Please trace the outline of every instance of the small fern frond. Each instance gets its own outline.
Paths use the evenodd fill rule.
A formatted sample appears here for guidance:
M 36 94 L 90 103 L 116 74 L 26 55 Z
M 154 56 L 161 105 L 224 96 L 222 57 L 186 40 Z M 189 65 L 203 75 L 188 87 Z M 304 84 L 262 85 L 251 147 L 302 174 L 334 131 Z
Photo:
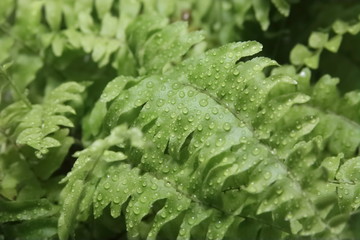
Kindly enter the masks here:
M 23 220 L 38 219 L 44 217 L 53 215 L 56 211 L 56 207 L 47 200 L 45 199 L 39 201 L 35 200 L 31 200 L 17 201 L 11 202 L 0 200 L 0 223 L 9 222 L 14 222 Z
M 51 136 L 51 135 L 59 130 L 60 126 L 69 127 L 73 127 L 73 123 L 64 114 L 75 114 L 75 110 L 65 103 L 69 101 L 81 101 L 80 93 L 85 89 L 82 85 L 74 82 L 68 82 L 58 87 L 45 96 L 43 103 L 38 105 L 33 105 L 31 110 L 25 115 L 18 127 L 18 131 L 17 144 L 25 144 L 30 146 L 37 150 L 37 156 L 40 157 L 48 153 L 48 149 L 59 146 L 60 142 Z
M 290 61 L 293 65 L 298 66 L 306 66 L 313 69 L 317 69 L 319 65 L 319 61 L 321 54 L 325 49 L 331 52 L 335 53 L 339 50 L 344 34 L 348 33 L 352 35 L 357 35 L 360 31 L 360 14 L 357 20 L 356 18 L 355 23 L 346 22 L 341 20 L 336 21 L 331 25 L 331 29 L 323 31 L 312 32 L 308 40 L 309 47 L 302 44 L 298 44 L 294 47 L 290 53 Z

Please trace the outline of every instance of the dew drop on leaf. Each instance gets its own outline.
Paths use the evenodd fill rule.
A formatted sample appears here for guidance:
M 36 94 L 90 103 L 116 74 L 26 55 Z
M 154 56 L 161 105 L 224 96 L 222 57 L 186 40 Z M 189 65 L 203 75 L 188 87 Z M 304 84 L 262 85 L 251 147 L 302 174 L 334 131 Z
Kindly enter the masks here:
M 135 207 L 133 211 L 135 215 L 141 214 L 140 213 L 140 209 L 137 207 Z
M 121 203 L 120 202 L 120 199 L 117 195 L 114 199 L 114 203 L 117 204 Z
M 257 156 L 260 152 L 259 148 L 254 148 L 252 152 L 252 154 L 256 156 L 256 154 Z
M 214 115 L 218 114 L 218 109 L 215 107 L 212 108 L 212 112 Z
M 199 105 L 203 107 L 204 107 L 208 105 L 208 101 L 206 99 L 202 99 L 199 101 Z
M 185 234 L 185 229 L 183 228 L 181 228 L 179 232 L 180 237 L 181 236 L 184 236 Z
M 195 217 L 192 217 L 188 219 L 188 223 L 189 225 L 193 225 L 195 222 Z
M 101 193 L 99 195 L 98 193 L 97 200 L 100 201 L 104 198 L 103 197 Z
M 108 190 L 110 187 L 110 183 L 108 182 L 107 181 L 104 185 L 104 189 Z
M 231 126 L 230 123 L 226 122 L 225 122 L 223 126 L 223 129 L 226 131 L 230 131 L 231 130 Z
M 225 143 L 225 140 L 223 138 L 219 138 L 218 140 L 217 138 L 216 145 L 216 146 L 220 147 L 221 146 Z

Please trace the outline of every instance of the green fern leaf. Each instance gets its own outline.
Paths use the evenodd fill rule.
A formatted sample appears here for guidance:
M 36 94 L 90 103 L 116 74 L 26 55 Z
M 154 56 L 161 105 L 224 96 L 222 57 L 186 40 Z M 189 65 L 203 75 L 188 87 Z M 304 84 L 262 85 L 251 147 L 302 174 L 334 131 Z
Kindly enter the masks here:
M 246 217 L 261 219 L 264 213 L 272 211 L 272 225 L 280 224 L 281 230 L 295 234 L 327 236 L 338 233 L 328 231 L 335 218 L 346 219 L 341 212 L 333 210 L 336 206 L 334 202 L 323 202 L 325 198 L 335 199 L 339 197 L 334 184 L 329 184 L 327 188 L 319 187 L 334 180 L 334 173 L 331 178 L 325 177 L 323 168 L 316 165 L 327 155 L 316 156 L 317 149 L 324 149 L 326 143 L 335 155 L 344 153 L 346 157 L 352 156 L 359 145 L 358 129 L 352 133 L 347 130 L 351 125 L 341 118 L 330 114 L 325 114 L 320 110 L 305 103 L 314 104 L 320 108 L 329 109 L 329 97 L 336 97 L 337 92 L 333 90 L 336 83 L 326 76 L 313 88 L 311 102 L 310 97 L 296 91 L 295 85 L 301 84 L 308 94 L 308 80 L 302 76 L 285 77 L 280 69 L 267 77 L 263 72 L 263 68 L 277 64 L 267 58 L 255 58 L 246 62 L 234 63 L 241 57 L 253 54 L 260 50 L 260 45 L 254 42 L 227 45 L 219 49 L 209 51 L 205 55 L 185 61 L 176 68 L 159 77 L 153 76 L 144 79 L 134 86 L 120 93 L 108 110 L 107 123 L 110 128 L 116 126 L 121 116 L 137 108 L 141 111 L 133 124 L 145 130 L 145 138 L 154 143 L 154 150 L 144 152 L 139 168 L 170 180 L 173 184 L 182 183 L 181 190 L 190 195 L 195 194 L 197 201 L 215 203 L 217 208 L 227 213 L 238 214 L 243 217 L 242 213 L 254 209 L 252 213 Z M 350 144 L 344 145 L 334 138 L 328 143 L 324 142 L 332 136 L 344 136 L 353 136 Z M 329 119 L 335 119 L 343 126 L 328 132 L 331 128 L 327 126 Z M 251 198 L 264 199 L 261 204 L 253 206 Z M 338 166 L 332 165 L 329 171 L 336 172 Z M 291 212 L 284 211 L 295 206 L 299 206 Z M 304 175 L 304 164 L 310 168 Z M 290 227 L 283 223 L 283 219 L 289 222 Z M 219 84 L 216 79 L 226 80 Z M 161 91 L 153 90 L 156 85 Z M 185 186 L 186 179 L 191 179 Z M 259 137 L 264 139 L 258 142 Z
M 240 200 L 254 195 L 261 199 L 274 199 L 270 203 L 257 206 L 251 217 L 273 210 L 281 210 L 276 192 L 285 192 L 280 200 L 287 206 L 302 200 L 305 204 L 298 214 L 291 217 L 293 223 L 297 222 L 301 226 L 307 222 L 301 223 L 296 220 L 304 217 L 304 210 L 309 214 L 309 218 L 320 223 L 310 231 L 323 231 L 321 220 L 316 216 L 313 207 L 303 196 L 302 189 L 290 175 L 288 177 L 287 169 L 268 148 L 255 140 L 251 125 L 255 118 L 258 110 L 266 101 L 268 94 L 280 84 L 294 85 L 296 81 L 281 75 L 266 77 L 262 71 L 265 67 L 275 65 L 275 62 L 265 58 L 258 58 L 235 65 L 239 58 L 257 53 L 262 47 L 256 42 L 246 42 L 244 43 L 230 44 L 218 49 L 207 52 L 206 55 L 187 60 L 173 70 L 165 73 L 163 77 L 154 76 L 143 79 L 134 86 L 120 93 L 108 110 L 107 122 L 110 128 L 117 125 L 119 117 L 135 108 L 142 108 L 134 124 L 142 129 L 146 128 L 145 137 L 154 143 L 154 148 L 145 152 L 138 167 L 166 179 L 172 184 L 182 183 L 180 190 L 188 196 L 194 196 L 193 201 L 207 205 L 215 204 L 216 213 L 220 209 L 224 225 L 228 218 L 232 219 L 227 226 L 217 228 L 222 231 L 215 234 L 212 223 L 208 225 L 208 237 L 221 238 L 226 234 L 226 230 L 234 220 L 234 216 L 241 213 L 247 204 Z M 309 133 L 314 127 L 315 121 L 310 128 L 305 125 L 299 131 L 298 138 Z M 227 80 L 221 84 L 210 81 L 213 77 Z M 230 192 L 222 196 L 223 191 L 227 192 L 227 189 L 242 189 L 239 193 Z M 284 182 L 292 182 L 294 187 L 284 188 Z M 301 103 L 306 102 L 308 98 L 301 96 L 297 101 Z M 248 180 L 242 179 L 236 180 L 242 175 L 248 176 Z M 152 90 L 159 85 L 160 91 Z M 274 188 L 266 189 L 275 182 Z M 251 98 L 256 91 L 257 98 Z M 191 142 L 186 141 L 191 134 Z M 141 216 L 145 215 L 150 210 L 146 210 Z M 249 91 L 244 97 L 243 91 Z M 126 218 L 132 222 L 134 218 Z M 303 230 L 305 235 L 310 233 Z M 284 109 L 290 109 L 291 105 Z M 190 181 L 184 181 L 190 177 Z
M 38 150 L 38 156 L 40 157 L 48 152 L 48 149 L 59 146 L 61 144 L 54 138 L 50 136 L 61 128 L 59 126 L 69 127 L 73 127 L 73 123 L 66 117 L 61 114 L 69 113 L 74 114 L 75 112 L 73 108 L 64 103 L 68 101 L 80 101 L 81 99 L 79 95 L 85 88 L 79 84 L 73 82 L 69 82 L 62 85 L 50 92 L 45 98 L 43 104 L 39 105 L 34 105 L 29 113 L 26 114 L 19 126 L 19 133 L 17 139 L 17 144 L 25 144 L 30 146 L 37 150 Z
M 329 37 L 330 30 L 323 32 L 318 32 L 316 31 L 312 32 L 308 40 L 308 44 L 310 48 L 315 50 L 311 50 L 307 47 L 301 44 L 297 44 L 290 53 L 290 62 L 295 65 L 299 65 L 300 66 L 305 65 L 310 68 L 317 69 L 319 65 L 320 56 L 323 50 L 326 49 L 334 53 L 338 51 L 342 41 L 344 34 L 348 33 L 352 35 L 357 35 L 360 31 L 360 23 L 357 18 L 354 23 L 350 24 L 346 22 L 340 20 L 336 20 L 332 25 L 332 29 L 335 36 Z
M 359 220 L 359 206 L 360 92 L 352 85 L 340 81 L 337 77 L 350 80 L 357 77 L 356 35 L 360 32 L 358 13 L 360 5 L 353 3 L 299 3 L 296 7 L 297 0 L 231 0 L 227 1 L 199 0 L 178 1 L 174 0 L 80 0 L 15 1 L 1 0 L 0 5 L 0 112 L 0 205 L 1 238 L 8 239 L 111 239 L 115 238 L 144 239 L 357 239 L 359 235 L 356 225 Z M 264 53 L 280 60 L 292 43 L 296 44 L 290 54 L 291 65 L 280 66 L 270 58 L 258 56 L 263 46 L 256 42 L 231 42 L 255 37 L 274 47 L 273 51 L 266 46 Z M 299 30 L 309 23 L 307 18 L 297 18 L 300 12 L 310 16 L 320 12 L 306 30 L 311 33 L 305 45 L 295 41 L 303 36 Z M 87 90 L 81 85 L 67 80 L 91 81 Z M 325 48 L 329 52 L 324 62 L 319 62 Z M 329 26 L 324 29 L 312 29 L 325 23 Z M 292 10 L 291 21 L 283 21 Z M 345 85 L 354 90 L 346 93 Z
M 57 235 L 56 222 L 56 218 L 42 218 L 28 221 L 16 224 L 4 226 L 3 228 L 6 235 L 14 239 L 19 238 L 26 240 L 35 240 L 40 239 L 49 240 L 53 238 Z
M 63 192 L 64 199 L 61 213 L 58 224 L 59 230 L 59 235 L 60 239 L 67 239 L 69 235 L 72 231 L 77 218 L 87 218 L 97 182 L 104 176 L 106 169 L 115 161 L 108 161 L 109 157 L 109 148 L 114 146 L 121 147 L 124 145 L 126 140 L 130 139 L 133 146 L 140 147 L 143 145 L 141 138 L 141 133 L 135 129 L 128 130 L 124 127 L 118 127 L 113 130 L 111 135 L 104 139 L 96 141 L 88 148 L 76 154 L 78 158 L 77 162 L 73 169 L 62 182 L 68 182 Z M 119 152 L 116 160 L 124 160 L 119 158 Z M 77 216 L 79 215 L 84 215 L 81 217 Z
M 290 12 L 290 5 L 288 1 L 286 0 L 272 0 L 272 2 L 276 7 L 281 14 L 285 16 L 288 16 Z
M 7 202 L 3 201 L 0 202 L 0 223 L 9 222 L 13 222 L 22 220 L 26 220 L 35 219 L 47 216 L 50 216 L 55 213 L 56 208 L 47 200 L 44 199 L 40 201 L 35 200 L 35 201 L 28 200 L 30 201 Z

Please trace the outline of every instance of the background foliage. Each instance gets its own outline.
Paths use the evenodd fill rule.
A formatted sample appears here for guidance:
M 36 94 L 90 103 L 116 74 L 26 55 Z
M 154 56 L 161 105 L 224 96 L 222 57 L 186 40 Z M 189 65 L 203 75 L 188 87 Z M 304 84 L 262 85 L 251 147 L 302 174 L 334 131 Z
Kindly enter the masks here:
M 304 239 L 359 239 L 360 173 L 359 147 L 360 143 L 360 2 L 353 0 L 311 1 L 307 0 L 60 0 L 0 0 L 0 239 Z

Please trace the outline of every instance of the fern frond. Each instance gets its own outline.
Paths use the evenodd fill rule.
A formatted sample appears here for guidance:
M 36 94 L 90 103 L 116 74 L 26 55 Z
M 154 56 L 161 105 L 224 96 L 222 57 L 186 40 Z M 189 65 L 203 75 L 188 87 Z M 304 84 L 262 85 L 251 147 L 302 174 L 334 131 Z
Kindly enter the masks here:
M 164 21 L 159 21 L 159 18 L 155 18 L 150 16 L 146 16 L 141 18 L 128 27 L 127 33 L 129 36 L 129 42 L 130 46 L 134 46 L 133 51 L 138 59 L 139 65 L 145 68 L 145 73 L 150 74 L 160 72 L 166 64 L 173 63 L 172 61 L 179 61 L 182 56 L 189 51 L 190 47 L 203 40 L 203 33 L 198 31 L 189 33 L 187 29 L 188 25 L 186 22 L 177 22 L 164 27 L 153 35 L 149 36 L 149 35 L 156 27 L 160 27 Z M 156 24 L 151 24 L 155 22 Z
M 360 176 L 360 93 L 353 84 L 360 73 L 356 67 L 359 61 L 357 54 L 360 28 L 359 15 L 360 4 L 352 2 L 310 3 L 294 0 L 77 0 L 0 0 L 0 239 L 65 239 L 74 238 L 87 239 L 240 239 L 358 239 L 360 234 L 355 225 L 359 221 Z M 260 54 L 282 61 L 290 46 L 296 45 L 290 53 L 290 65 L 280 66 L 277 62 Z M 260 43 L 254 41 L 232 42 L 251 38 L 266 43 L 264 53 Z M 310 33 L 307 44 L 297 44 L 304 34 Z M 322 54 L 328 54 L 320 64 L 319 59 Z
M 13 135 L 14 135 L 16 129 L 18 125 L 26 114 L 30 111 L 28 107 L 24 102 L 20 101 L 17 101 L 3 109 L 2 110 L 0 114 L 0 125 L 1 135 L 4 137 L 8 138 Z M 4 143 L 9 139 L 4 139 Z
M 127 206 L 129 210 L 126 215 L 128 231 L 131 237 L 133 227 L 139 225 L 142 217 L 148 214 L 153 202 L 164 198 L 174 206 L 181 205 L 184 209 L 176 210 L 166 206 L 156 214 L 150 229 L 146 235 L 149 239 L 155 238 L 162 225 L 177 217 L 190 215 L 193 207 L 204 209 L 204 218 L 199 219 L 199 224 L 206 220 L 208 229 L 207 238 L 223 238 L 226 234 L 228 227 L 245 219 L 255 218 L 268 224 L 279 225 L 283 231 L 306 235 L 326 231 L 326 225 L 318 214 L 316 208 L 274 149 L 257 140 L 252 124 L 258 116 L 258 112 L 271 96 L 271 92 L 279 85 L 292 86 L 297 83 L 292 79 L 282 75 L 271 75 L 267 77 L 263 72 L 264 67 L 276 66 L 275 61 L 265 58 L 257 58 L 236 64 L 239 58 L 255 54 L 261 50 L 261 45 L 255 42 L 244 42 L 231 44 L 209 51 L 203 56 L 191 58 L 163 75 L 143 78 L 128 89 L 120 90 L 118 95 L 109 108 L 107 115 L 107 125 L 112 128 L 118 125 L 119 118 L 126 113 L 140 111 L 133 124 L 143 130 L 147 141 L 153 142 L 153 147 L 145 148 L 140 162 L 134 159 L 137 167 L 128 173 L 131 175 L 113 183 L 108 179 L 100 181 L 99 187 L 92 187 L 91 194 L 95 191 L 95 216 L 99 215 L 104 207 L 111 203 L 113 217 L 118 216 L 121 207 L 115 202 L 124 203 L 131 195 L 132 199 Z M 124 186 L 129 192 L 120 188 L 119 192 L 108 193 L 106 189 L 109 184 L 115 184 L 119 188 L 118 181 L 128 181 L 135 182 L 138 177 L 138 186 L 160 181 L 158 185 L 163 186 L 165 182 L 174 187 L 176 191 L 168 189 L 171 195 L 162 195 L 162 191 L 157 192 L 159 197 L 143 203 L 139 202 L 143 193 L 149 199 L 154 193 L 148 187 L 136 193 L 129 189 L 130 182 L 124 182 Z M 295 99 L 289 103 L 285 102 L 282 107 L 289 109 L 292 104 L 305 102 L 310 100 L 304 96 L 285 96 L 281 98 Z M 181 233 L 189 237 L 191 228 L 182 221 L 182 227 L 177 238 L 183 239 Z M 175 205 L 170 199 L 180 191 L 183 201 Z M 286 208 L 300 203 L 299 209 L 290 214 L 283 212 Z M 305 124 L 298 133 L 298 139 L 310 132 Z M 209 220 L 212 215 L 220 222 L 218 227 Z M 268 220 L 266 213 L 270 211 L 279 213 Z M 142 180 L 147 174 L 159 180 Z M 163 212 L 166 212 L 160 226 L 157 222 Z M 220 84 L 215 80 L 220 78 L 227 80 Z M 262 199 L 266 202 L 257 201 L 255 207 L 253 199 Z M 290 226 L 281 222 L 286 218 Z M 82 186 L 80 182 L 70 187 Z M 139 176 L 139 169 L 146 174 Z M 82 176 L 74 170 L 72 174 Z M 121 166 L 126 170 L 129 166 Z
M 331 29 L 324 31 L 312 32 L 308 40 L 309 47 L 302 44 L 298 44 L 294 47 L 290 53 L 290 60 L 293 65 L 303 66 L 304 65 L 308 67 L 314 69 L 318 69 L 320 56 L 323 50 L 327 50 L 334 53 L 338 52 L 343 38 L 343 35 L 347 33 L 354 35 L 358 34 L 360 31 L 360 16 L 355 21 L 355 23 L 346 22 L 341 20 L 337 20 L 331 25 Z
M 56 208 L 56 207 L 52 205 L 49 201 L 45 199 L 41 201 L 24 201 L 10 202 L 0 201 L 0 223 L 9 222 L 13 222 L 23 220 L 36 219 L 47 216 L 51 216 Z
M 42 197 L 44 193 L 44 191 L 39 180 L 32 170 L 30 165 L 24 158 L 16 147 L 12 147 L 1 153 L 0 160 L 0 170 L 2 174 L 0 178 L 0 195 L 5 199 L 12 200 L 16 199 L 20 201 L 25 200 L 31 200 Z
M 16 21 L 22 31 L 14 33 L 20 37 L 28 38 L 41 32 L 42 34 L 40 41 L 28 40 L 32 44 L 43 50 L 50 46 L 55 56 L 62 56 L 66 50 L 80 49 L 91 54 L 93 60 L 103 67 L 109 63 L 112 56 L 122 60 L 127 55 L 126 28 L 143 12 L 147 15 L 157 15 L 164 19 L 167 18 L 180 19 L 180 12 L 189 8 L 194 8 L 192 28 L 199 28 L 204 29 L 210 33 L 214 30 L 208 27 L 204 20 L 208 18 L 207 12 L 225 11 L 230 19 L 208 19 L 212 22 L 223 25 L 230 24 L 242 28 L 244 21 L 254 18 L 252 10 L 254 10 L 256 19 L 260 24 L 262 29 L 266 30 L 270 23 L 270 11 L 272 3 L 284 17 L 289 15 L 290 5 L 286 0 L 274 1 L 257 0 L 245 2 L 230 1 L 229 3 L 219 3 L 206 0 L 201 2 L 195 1 L 190 1 L 186 3 L 180 3 L 174 0 L 169 1 L 166 6 L 161 8 L 156 1 L 129 0 L 125 1 L 99 1 L 95 0 L 83 2 L 75 1 L 61 1 L 55 0 L 30 2 L 23 0 L 24 3 L 16 7 Z M 227 25 L 219 36 L 232 39 L 229 35 L 230 29 Z M 25 11 L 31 12 L 32 21 L 27 21 Z M 41 23 L 42 18 L 46 20 L 45 24 Z
M 49 239 L 55 235 L 56 235 L 55 220 L 54 216 L 57 211 L 57 207 L 51 203 L 46 199 L 42 199 L 38 200 L 19 200 L 11 202 L 0 200 L 0 221 L 2 224 L 2 233 L 6 233 L 7 236 L 12 236 L 16 238 L 20 237 L 23 239 L 37 239 L 40 235 L 44 239 Z
M 60 239 L 66 239 L 76 216 L 87 215 L 90 208 L 89 204 L 93 204 L 94 212 L 95 217 L 99 217 L 106 206 L 111 204 L 111 215 L 117 218 L 120 214 L 122 206 L 126 203 L 127 208 L 125 215 L 127 222 L 127 226 L 129 233 L 129 237 L 139 237 L 140 229 L 142 225 L 141 221 L 144 216 L 150 213 L 153 203 L 166 198 L 166 203 L 162 210 L 157 213 L 154 219 L 154 223 L 147 235 L 147 239 L 155 239 L 161 228 L 168 222 L 176 218 L 181 214 L 185 214 L 184 220 L 179 231 L 179 239 L 186 239 L 190 237 L 191 229 L 209 217 L 207 238 L 212 239 L 223 238 L 227 228 L 234 222 L 234 217 L 224 217 L 219 210 L 209 208 L 193 201 L 192 196 L 187 196 L 168 181 L 159 179 L 152 175 L 147 173 L 142 175 L 139 168 L 132 168 L 130 164 L 117 161 L 116 162 L 108 160 L 109 151 L 111 154 L 122 154 L 119 152 L 112 152 L 106 149 L 123 142 L 124 138 L 121 135 L 134 137 L 132 129 L 128 132 L 123 128 L 117 128 L 112 131 L 110 136 L 95 143 L 87 149 L 77 154 L 79 158 L 76 165 L 71 174 L 67 176 L 65 180 L 69 182 L 63 193 L 65 198 L 61 217 L 59 221 L 60 235 Z M 136 146 L 141 146 L 138 138 L 131 141 Z M 121 158 L 117 160 L 123 160 L 123 156 Z M 131 197 L 131 201 L 127 202 Z M 73 203 L 77 200 L 77 204 Z
M 279 12 L 284 16 L 288 16 L 290 12 L 290 3 L 286 0 L 272 0 L 272 2 L 276 7 Z
M 18 127 L 18 131 L 17 144 L 25 144 L 30 146 L 39 151 L 37 153 L 38 158 L 47 153 L 49 148 L 60 146 L 60 142 L 50 135 L 60 130 L 60 126 L 69 127 L 73 127 L 73 123 L 64 115 L 68 113 L 72 114 L 76 113 L 74 109 L 65 103 L 69 101 L 81 101 L 80 93 L 84 90 L 83 86 L 74 82 L 69 82 L 64 84 L 63 84 L 52 91 L 45 97 L 43 103 L 40 105 L 33 105 L 31 110 L 24 117 Z
M 346 119 L 328 114 L 310 105 L 329 102 L 328 97 L 336 96 L 320 86 L 328 77 L 318 83 L 310 93 L 309 76 L 294 76 L 290 78 L 276 69 L 267 77 L 262 70 L 277 63 L 265 58 L 255 58 L 246 62 L 237 63 L 239 58 L 257 53 L 262 47 L 254 42 L 226 45 L 219 49 L 209 51 L 203 56 L 187 60 L 174 69 L 167 72 L 162 77 L 154 76 L 143 79 L 134 86 L 121 92 L 109 108 L 107 118 L 107 125 L 111 128 L 118 124 L 118 119 L 125 113 L 140 111 L 134 122 L 135 126 L 142 128 L 145 133 L 146 139 L 153 142 L 155 146 L 151 151 L 145 151 L 139 166 L 143 170 L 169 180 L 188 195 L 195 195 L 198 202 L 217 203 L 216 208 L 225 212 L 239 215 L 259 219 L 266 216 L 266 212 L 272 212 L 272 224 L 291 234 L 329 236 L 341 232 L 343 225 L 334 232 L 330 231 L 339 217 L 345 221 L 350 216 L 337 208 L 336 203 L 321 203 L 327 198 L 340 198 L 335 183 L 334 174 L 341 165 L 340 158 L 353 156 L 359 144 L 357 130 L 351 134 L 354 140 L 351 144 L 344 145 L 333 136 L 351 133 L 344 129 L 351 126 Z M 341 127 L 333 130 L 328 126 L 329 118 L 338 120 Z M 261 204 L 253 206 L 253 198 L 265 200 Z M 323 150 L 330 146 L 330 152 L 324 155 Z M 304 89 L 303 93 L 296 91 L 297 86 Z M 291 209 L 298 205 L 291 213 L 284 209 Z M 308 166 L 308 172 L 303 172 L 304 166 Z M 326 171 L 334 172 L 330 176 L 326 175 Z M 226 80 L 219 84 L 216 79 Z M 161 91 L 153 90 L 156 85 Z M 324 184 L 329 187 L 319 189 Z M 289 225 L 283 223 L 285 218 Z M 321 108 L 329 109 L 326 105 Z
M 119 151 L 113 151 L 108 149 L 114 147 L 121 148 L 125 147 L 126 141 L 131 140 L 132 146 L 141 147 L 143 144 L 141 137 L 141 133 L 136 129 L 128 129 L 123 126 L 114 129 L 110 135 L 104 139 L 98 140 L 85 150 L 75 153 L 78 158 L 73 169 L 63 180 L 63 182 L 67 182 L 67 184 L 63 191 L 63 205 L 58 225 L 59 229 L 59 235 L 60 239 L 67 239 L 69 235 L 75 227 L 76 219 L 86 219 L 90 213 L 89 211 L 91 206 L 94 192 L 99 180 L 105 176 L 107 168 L 119 161 L 123 161 L 127 157 Z
M 53 239 L 57 235 L 56 222 L 56 217 L 43 218 L 32 220 L 27 221 L 17 224 L 3 226 L 3 232 L 12 239 L 19 238 L 26 240 L 34 240 L 38 239 L 49 240 Z
M 342 97 L 336 86 L 340 80 L 326 75 L 319 79 L 314 86 L 309 86 L 310 72 L 307 68 L 295 73 L 295 67 L 281 67 L 274 70 L 275 74 L 285 73 L 298 81 L 298 91 L 309 94 L 311 100 L 306 103 L 292 107 L 279 123 L 273 122 L 271 133 L 263 136 L 266 144 L 274 148 L 285 161 L 292 173 L 301 184 L 308 196 L 317 206 L 319 215 L 327 222 L 332 230 L 332 234 L 340 234 L 347 227 L 346 223 L 350 217 L 357 209 L 356 200 L 350 197 L 351 201 L 343 201 L 344 196 L 349 194 L 344 194 L 343 189 L 351 185 L 353 189 L 358 189 L 358 181 L 346 181 L 336 174 L 342 169 L 346 168 L 348 161 L 355 162 L 360 144 L 360 131 L 359 118 L 357 114 L 349 115 L 349 111 L 357 112 L 358 102 L 357 97 L 358 91 L 349 92 Z M 304 136 L 299 138 L 297 129 L 308 128 Z M 318 237 L 329 238 L 329 233 L 324 233 Z M 290 88 L 283 88 L 282 91 L 290 92 L 295 90 Z M 289 141 L 289 135 L 293 141 Z M 339 104 L 330 104 L 335 102 Z
M 187 23 L 181 22 L 170 24 L 165 27 L 166 21 L 158 17 L 145 15 L 140 17 L 129 26 L 127 30 L 127 38 L 129 45 L 129 52 L 133 58 L 128 57 L 127 62 L 133 61 L 130 68 L 136 69 L 136 75 L 146 75 L 150 74 L 161 73 L 179 62 L 185 53 L 187 53 L 191 47 L 203 39 L 203 33 L 199 31 L 193 32 L 188 32 L 187 27 Z M 84 129 L 95 137 L 99 132 L 106 113 L 105 103 L 109 102 L 115 98 L 128 84 L 136 84 L 141 79 L 128 76 L 121 76 L 116 78 L 107 85 L 101 96 L 100 102 L 96 103 L 95 107 L 88 117 L 84 122 Z M 159 30 L 160 26 L 164 28 Z

